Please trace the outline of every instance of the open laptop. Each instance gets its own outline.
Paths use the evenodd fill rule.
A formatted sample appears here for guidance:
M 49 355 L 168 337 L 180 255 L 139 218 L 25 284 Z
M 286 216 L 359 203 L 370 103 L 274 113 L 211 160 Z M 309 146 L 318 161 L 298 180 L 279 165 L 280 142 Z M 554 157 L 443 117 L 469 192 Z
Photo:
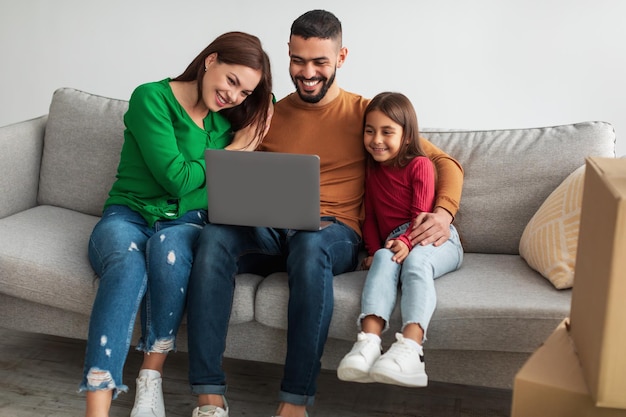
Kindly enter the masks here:
M 208 202 L 208 216 L 211 223 L 304 230 L 319 230 L 328 224 L 320 223 L 320 161 L 318 155 L 310 155 L 255 151 L 251 152 L 222 150 L 205 150 Z

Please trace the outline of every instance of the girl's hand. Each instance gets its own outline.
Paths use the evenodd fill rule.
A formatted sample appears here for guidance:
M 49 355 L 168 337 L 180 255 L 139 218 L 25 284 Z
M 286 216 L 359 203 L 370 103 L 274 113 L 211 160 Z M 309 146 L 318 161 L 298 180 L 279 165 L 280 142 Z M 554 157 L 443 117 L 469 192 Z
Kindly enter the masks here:
M 386 242 L 385 247 L 391 250 L 394 254 L 391 260 L 397 263 L 401 264 L 408 255 L 409 253 L 409 248 L 405 243 L 398 239 L 391 239 Z

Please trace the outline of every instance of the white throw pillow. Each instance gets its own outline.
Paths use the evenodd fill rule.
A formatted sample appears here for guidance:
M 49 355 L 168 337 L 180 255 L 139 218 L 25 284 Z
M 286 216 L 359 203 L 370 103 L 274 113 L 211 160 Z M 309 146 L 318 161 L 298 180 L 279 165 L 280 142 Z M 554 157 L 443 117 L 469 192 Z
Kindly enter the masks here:
M 578 238 L 584 179 L 585 164 L 570 174 L 545 200 L 526 226 L 520 240 L 519 253 L 525 259 L 529 266 L 540 273 L 546 278 L 558 289 L 572 288 L 574 280 L 574 271 Z

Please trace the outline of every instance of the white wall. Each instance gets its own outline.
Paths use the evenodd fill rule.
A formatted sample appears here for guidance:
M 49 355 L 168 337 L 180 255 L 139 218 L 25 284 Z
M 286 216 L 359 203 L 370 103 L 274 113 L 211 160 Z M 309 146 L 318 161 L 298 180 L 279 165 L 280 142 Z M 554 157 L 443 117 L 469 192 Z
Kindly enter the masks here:
M 346 65 L 337 73 L 340 86 L 370 97 L 383 90 L 402 91 L 413 100 L 422 126 L 456 128 L 491 128 L 544 126 L 599 119 L 613 123 L 617 133 L 617 155 L 626 155 L 626 2 L 619 0 L 456 0 L 381 0 L 296 2 L 292 0 L 182 0 L 177 2 L 169 0 L 0 0 L 0 126 L 47 113 L 53 90 L 67 86 L 110 97 L 127 99 L 137 84 L 178 75 L 201 49 L 220 33 L 231 30 L 244 30 L 260 36 L 273 63 L 276 96 L 282 97 L 293 89 L 287 73 L 287 39 L 292 20 L 310 8 L 324 8 L 334 12 L 344 24 L 344 43 L 350 51 Z

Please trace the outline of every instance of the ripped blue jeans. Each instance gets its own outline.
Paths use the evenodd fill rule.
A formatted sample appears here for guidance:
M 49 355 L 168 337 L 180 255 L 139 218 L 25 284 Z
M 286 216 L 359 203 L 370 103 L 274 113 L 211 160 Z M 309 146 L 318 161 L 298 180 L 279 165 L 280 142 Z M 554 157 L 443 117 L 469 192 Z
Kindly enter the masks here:
M 179 219 L 156 222 L 151 228 L 141 215 L 125 206 L 115 205 L 107 208 L 92 232 L 88 249 L 90 262 L 99 279 L 97 292 L 91 312 L 82 382 L 79 391 L 90 391 L 112 389 L 114 397 L 128 389 L 122 382 L 123 369 L 130 346 L 137 312 L 141 306 L 142 337 L 137 349 L 146 352 L 166 353 L 176 349 L 175 339 L 185 308 L 187 288 L 196 240 L 207 221 L 205 210 L 196 210 L 188 212 Z

